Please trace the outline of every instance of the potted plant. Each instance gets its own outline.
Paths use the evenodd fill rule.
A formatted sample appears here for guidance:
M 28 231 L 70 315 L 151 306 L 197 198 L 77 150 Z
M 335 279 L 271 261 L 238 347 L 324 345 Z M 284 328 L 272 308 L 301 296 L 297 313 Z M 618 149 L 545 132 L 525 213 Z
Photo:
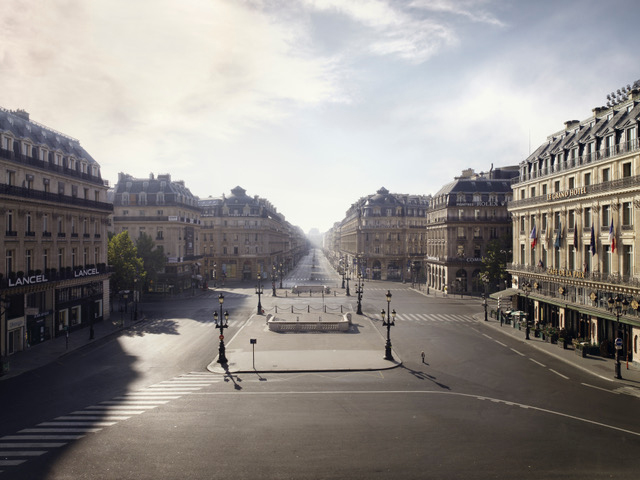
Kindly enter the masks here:
M 563 349 L 567 349 L 570 334 L 568 332 L 565 328 L 562 328 L 558 333 L 558 345 L 562 347 Z

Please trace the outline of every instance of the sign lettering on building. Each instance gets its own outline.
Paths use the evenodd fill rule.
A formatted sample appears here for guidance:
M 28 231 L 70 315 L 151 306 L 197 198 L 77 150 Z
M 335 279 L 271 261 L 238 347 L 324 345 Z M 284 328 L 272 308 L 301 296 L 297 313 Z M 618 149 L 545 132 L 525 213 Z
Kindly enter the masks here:
M 585 273 L 581 271 L 570 270 L 564 269 L 557 269 L 549 268 L 547 270 L 547 274 L 553 276 L 563 277 L 580 278 L 585 278 Z
M 74 271 L 74 277 L 77 278 L 87 276 L 98 275 L 99 273 L 97 269 L 98 268 L 92 268 L 90 269 L 86 269 L 78 270 Z
M 576 188 L 558 192 L 551 193 L 547 194 L 547 200 L 549 201 L 567 198 L 578 195 L 583 195 L 587 193 L 587 188 L 583 186 L 583 187 Z
M 8 287 L 12 287 L 35 284 L 44 283 L 50 281 L 44 276 L 46 275 L 34 275 L 26 277 L 21 277 L 14 280 L 10 278 L 8 280 Z

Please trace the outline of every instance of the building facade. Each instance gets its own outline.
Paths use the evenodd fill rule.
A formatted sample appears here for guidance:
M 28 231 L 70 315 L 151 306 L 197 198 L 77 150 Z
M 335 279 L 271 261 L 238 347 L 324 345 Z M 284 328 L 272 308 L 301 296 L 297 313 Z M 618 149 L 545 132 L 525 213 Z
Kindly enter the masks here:
M 582 121 L 565 122 L 565 128 L 549 136 L 546 142 L 521 164 L 519 176 L 513 187 L 514 201 L 508 206 L 513 218 L 513 239 L 514 259 L 509 268 L 517 294 L 514 306 L 526 311 L 536 323 L 567 330 L 571 336 L 612 351 L 616 338 L 622 338 L 622 356 L 637 362 L 640 330 L 639 302 L 640 298 L 640 258 L 636 253 L 640 247 L 640 147 L 638 143 L 638 120 L 640 116 L 640 91 L 628 89 L 619 99 L 605 107 L 594 108 L 592 116 Z
M 350 207 L 343 220 L 335 225 L 332 230 L 325 238 L 330 239 L 325 247 L 334 249 L 330 256 L 335 266 L 340 268 L 340 263 L 348 275 L 361 275 L 367 279 L 418 281 L 423 274 L 422 262 L 426 253 L 426 235 L 425 228 L 427 220 L 426 214 L 431 196 L 403 194 L 393 194 L 383 187 L 374 194 L 361 198 Z
M 0 108 L 0 211 L 5 227 L 0 233 L 0 257 L 4 260 L 0 269 L 0 349 L 4 358 L 27 347 L 109 318 L 109 275 L 107 267 L 107 223 L 113 207 L 107 200 L 107 187 L 101 176 L 99 164 L 82 148 L 78 140 L 30 120 L 28 113 L 22 110 L 11 111 Z
M 191 289 L 198 288 L 202 283 L 200 241 L 201 218 L 198 198 L 192 194 L 182 181 L 172 180 L 169 174 L 151 175 L 147 178 L 136 178 L 121 172 L 117 183 L 111 193 L 114 209 L 112 223 L 113 232 L 118 234 L 126 230 L 134 242 L 144 233 L 152 238 L 158 248 L 162 248 L 166 256 L 166 265 L 164 271 L 160 272 L 155 283 L 148 285 L 149 292 L 175 294 Z
M 476 293 L 485 292 L 485 286 L 481 278 L 483 267 L 483 261 L 489 242 L 511 237 L 511 219 L 506 205 L 512 196 L 510 179 L 518 175 L 518 166 L 493 169 L 487 173 L 476 174 L 473 170 L 466 170 L 452 182 L 446 185 L 434 195 L 428 210 L 426 230 L 427 245 L 425 263 L 427 284 L 430 288 L 451 293 Z M 505 257 L 511 253 L 505 250 Z
M 264 280 L 274 277 L 281 278 L 291 270 L 307 249 L 307 243 L 301 228 L 291 226 L 269 201 L 258 196 L 250 197 L 242 187 L 238 186 L 231 190 L 231 194 L 215 198 L 211 197 L 199 201 L 202 219 L 203 276 L 215 285 L 230 281 L 257 281 L 258 274 Z

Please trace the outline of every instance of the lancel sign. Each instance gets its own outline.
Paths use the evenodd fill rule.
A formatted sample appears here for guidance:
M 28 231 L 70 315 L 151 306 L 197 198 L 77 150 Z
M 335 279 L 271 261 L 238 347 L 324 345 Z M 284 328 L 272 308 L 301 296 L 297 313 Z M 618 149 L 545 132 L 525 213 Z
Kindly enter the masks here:
M 45 275 L 34 275 L 30 276 L 25 276 L 14 279 L 8 278 L 8 286 L 12 287 L 35 284 L 44 283 L 49 281 Z
M 551 193 L 547 194 L 547 200 L 550 201 L 562 199 L 571 197 L 579 195 L 583 195 L 587 193 L 587 188 L 583 186 L 583 187 L 571 189 L 559 192 Z

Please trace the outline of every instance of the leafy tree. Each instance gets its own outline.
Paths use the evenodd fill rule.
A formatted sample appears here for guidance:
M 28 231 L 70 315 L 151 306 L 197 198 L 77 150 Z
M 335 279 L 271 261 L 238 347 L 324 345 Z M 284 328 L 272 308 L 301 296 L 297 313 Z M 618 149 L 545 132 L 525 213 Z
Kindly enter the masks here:
M 484 268 L 480 276 L 487 280 L 491 290 L 507 285 L 510 276 L 506 269 L 507 263 L 511 261 L 512 254 L 511 245 L 511 237 L 508 235 L 503 235 L 501 238 L 492 240 L 487 244 L 486 254 L 483 259 L 483 264 Z
M 114 270 L 111 277 L 111 291 L 116 293 L 122 290 L 133 290 L 136 277 L 141 281 L 144 277 L 144 268 L 142 259 L 138 257 L 137 250 L 127 231 L 123 231 L 122 233 L 112 236 L 109 241 L 108 248 L 108 261 Z
M 145 290 L 148 290 L 148 286 L 147 282 L 155 282 L 157 279 L 158 273 L 164 269 L 166 262 L 166 258 L 162 246 L 156 246 L 151 236 L 144 233 L 136 240 L 136 245 L 138 256 L 142 259 L 145 273 Z

